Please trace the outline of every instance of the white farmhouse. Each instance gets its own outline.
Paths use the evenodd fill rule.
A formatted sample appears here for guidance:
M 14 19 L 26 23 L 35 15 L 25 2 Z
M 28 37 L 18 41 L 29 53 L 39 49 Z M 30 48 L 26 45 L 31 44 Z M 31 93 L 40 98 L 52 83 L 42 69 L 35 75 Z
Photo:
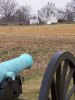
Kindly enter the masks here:
M 38 18 L 40 18 L 42 22 L 44 22 L 48 24 L 51 23 L 57 23 L 59 19 L 63 19 L 64 17 L 64 12 L 61 10 L 55 7 L 55 4 L 49 3 L 48 1 L 48 4 L 44 7 L 42 9 L 38 10 Z
M 48 4 L 39 10 L 38 11 L 38 19 L 35 19 L 38 21 L 39 18 L 39 23 L 42 22 L 49 24 L 54 23 L 58 23 L 59 18 L 60 19 L 64 19 L 64 12 L 56 7 L 54 6 L 56 5 L 48 2 Z M 34 24 L 32 23 L 36 21 L 34 20 L 31 22 L 32 19 L 30 19 L 30 24 Z M 38 24 L 37 22 L 36 24 Z

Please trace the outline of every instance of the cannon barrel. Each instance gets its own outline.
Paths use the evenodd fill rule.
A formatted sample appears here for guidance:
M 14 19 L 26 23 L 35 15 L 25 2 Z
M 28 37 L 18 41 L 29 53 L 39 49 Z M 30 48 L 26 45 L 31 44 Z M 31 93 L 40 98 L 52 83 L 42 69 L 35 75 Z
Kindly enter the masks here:
M 33 61 L 32 57 L 28 54 L 22 54 L 20 57 L 13 59 L 0 63 L 0 84 L 5 78 L 10 77 L 11 77 L 13 81 L 15 80 L 15 76 L 19 73 L 25 69 L 29 68 L 33 65 Z

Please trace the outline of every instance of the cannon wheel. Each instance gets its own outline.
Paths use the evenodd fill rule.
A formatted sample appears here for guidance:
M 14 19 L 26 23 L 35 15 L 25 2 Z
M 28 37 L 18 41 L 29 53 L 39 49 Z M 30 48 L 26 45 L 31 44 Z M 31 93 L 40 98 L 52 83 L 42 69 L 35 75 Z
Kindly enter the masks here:
M 75 84 L 74 86 L 75 82 L 75 77 L 74 79 L 75 75 L 75 70 L 74 72 L 75 68 L 75 59 L 73 55 L 69 52 L 63 51 L 59 51 L 61 52 L 58 52 L 54 55 L 49 63 L 44 75 L 43 80 L 42 82 L 39 96 L 39 100 L 69 100 L 73 93 L 74 93 L 75 89 Z M 71 89 L 68 89 L 72 80 L 73 80 Z

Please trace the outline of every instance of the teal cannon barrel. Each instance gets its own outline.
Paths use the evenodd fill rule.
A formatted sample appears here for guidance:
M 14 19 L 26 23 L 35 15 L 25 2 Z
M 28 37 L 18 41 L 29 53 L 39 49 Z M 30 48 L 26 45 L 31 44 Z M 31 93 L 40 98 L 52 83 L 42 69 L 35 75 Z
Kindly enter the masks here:
M 13 81 L 15 80 L 15 76 L 25 69 L 26 69 L 30 68 L 33 64 L 33 60 L 31 56 L 28 54 L 22 54 L 20 57 L 7 61 L 0 63 L 0 84 L 5 78 L 10 77 L 11 77 Z

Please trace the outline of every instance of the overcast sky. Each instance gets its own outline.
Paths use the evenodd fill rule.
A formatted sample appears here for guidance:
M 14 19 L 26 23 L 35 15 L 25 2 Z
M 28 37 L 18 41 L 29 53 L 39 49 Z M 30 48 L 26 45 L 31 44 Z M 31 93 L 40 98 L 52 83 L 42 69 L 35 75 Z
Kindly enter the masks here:
M 71 2 L 73 0 L 17 0 L 18 4 L 21 5 L 30 5 L 32 9 L 33 14 L 34 13 L 38 12 L 36 11 L 38 10 L 46 5 L 47 5 L 48 1 L 49 2 L 55 3 L 56 7 L 59 8 L 64 8 L 67 3 L 67 2 Z

